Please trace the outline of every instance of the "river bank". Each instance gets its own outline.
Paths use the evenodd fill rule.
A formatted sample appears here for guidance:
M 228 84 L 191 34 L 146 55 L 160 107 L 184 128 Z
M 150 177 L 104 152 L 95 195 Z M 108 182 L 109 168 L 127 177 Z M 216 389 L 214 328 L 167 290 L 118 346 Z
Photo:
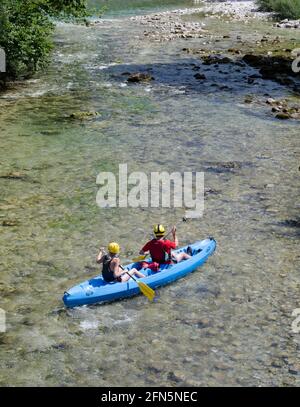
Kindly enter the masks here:
M 157 41 L 144 33 L 155 29 L 130 16 L 103 19 L 100 24 L 76 26 L 71 24 L 58 24 L 55 36 L 56 46 L 51 64 L 45 72 L 0 96 L 1 177 L 0 224 L 1 308 L 6 311 L 7 331 L 0 334 L 0 382 L 2 386 L 158 386 L 299 386 L 299 334 L 293 328 L 293 311 L 299 307 L 299 123 L 297 119 L 283 120 L 276 118 L 272 108 L 286 108 L 284 100 L 299 102 L 299 97 L 291 86 L 263 78 L 259 70 L 242 60 L 253 47 L 254 55 L 291 47 L 298 43 L 297 31 L 272 26 L 274 22 L 253 18 L 247 24 L 243 21 L 200 13 L 183 15 L 174 22 L 196 28 L 203 37 L 182 38 L 180 33 L 171 41 Z M 181 208 L 129 208 L 101 209 L 96 205 L 96 177 L 102 171 L 110 171 L 117 175 L 119 163 L 128 163 L 129 172 L 142 171 L 148 174 L 154 171 L 203 171 L 205 175 L 205 209 L 203 218 L 181 225 L 178 231 L 180 246 L 211 235 L 217 240 L 217 251 L 203 267 L 188 277 L 158 290 L 158 299 L 152 305 L 142 296 L 111 304 L 65 310 L 61 300 L 64 290 L 100 272 L 94 260 L 99 247 L 111 240 L 117 240 L 122 248 L 121 259 L 125 265 L 138 250 L 156 222 L 170 226 L 183 216 Z M 192 2 L 183 2 L 172 9 L 186 9 Z M 159 13 L 159 2 L 153 2 L 153 14 Z M 141 81 L 131 80 L 139 72 Z

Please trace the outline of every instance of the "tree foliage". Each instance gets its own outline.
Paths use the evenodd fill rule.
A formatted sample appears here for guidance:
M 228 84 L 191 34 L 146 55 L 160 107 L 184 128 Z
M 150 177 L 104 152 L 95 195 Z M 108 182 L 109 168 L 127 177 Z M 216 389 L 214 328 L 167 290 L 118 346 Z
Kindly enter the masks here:
M 296 19 L 300 19 L 300 0 L 257 0 L 257 2 L 260 8 L 260 10 L 265 11 L 275 12 L 281 18 Z
M 5 51 L 7 64 L 5 76 L 14 79 L 21 77 L 28 77 L 41 68 L 47 63 L 50 52 L 53 46 L 52 41 L 52 33 L 54 29 L 53 18 L 77 17 L 83 17 L 87 15 L 86 0 L 1 0 L 0 9 L 0 47 Z

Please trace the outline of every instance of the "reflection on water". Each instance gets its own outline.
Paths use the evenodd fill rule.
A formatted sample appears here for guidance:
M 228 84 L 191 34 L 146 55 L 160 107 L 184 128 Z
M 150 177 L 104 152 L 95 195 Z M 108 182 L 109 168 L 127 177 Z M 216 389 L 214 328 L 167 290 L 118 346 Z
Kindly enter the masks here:
M 299 128 L 297 122 L 277 122 L 264 107 L 253 109 L 243 103 L 246 90 L 242 84 L 231 91 L 210 89 L 195 83 L 191 63 L 180 51 L 186 43 L 150 44 L 139 39 L 142 28 L 126 19 L 116 22 L 104 21 L 102 25 L 90 28 L 59 25 L 56 38 L 58 44 L 52 65 L 46 73 L 0 98 L 1 175 L 13 172 L 20 173 L 16 178 L 1 178 L 0 221 L 15 221 L 15 226 L 0 227 L 1 307 L 7 311 L 7 334 L 0 334 L 0 385 L 138 385 L 164 385 L 299 385 L 299 377 L 289 371 L 296 362 L 299 338 L 291 333 L 291 311 L 298 307 L 299 233 L 296 222 L 299 211 Z M 65 289 L 99 272 L 94 260 L 99 246 L 112 239 L 121 242 L 124 263 L 138 251 L 154 223 L 174 224 L 183 216 L 182 210 L 128 208 L 101 210 L 96 205 L 96 176 L 101 171 L 118 172 L 118 163 L 128 163 L 128 171 L 205 171 L 206 200 L 204 217 L 181 225 L 178 232 L 181 245 L 213 235 L 218 243 L 218 250 L 201 269 L 180 281 L 158 290 L 159 298 L 152 305 L 142 296 L 107 305 L 65 310 L 60 299 Z M 152 68 L 155 80 L 146 85 L 128 85 L 122 73 L 143 67 Z M 282 95 L 286 90 L 269 81 L 264 88 L 252 88 L 252 93 Z M 98 116 L 85 121 L 71 120 L 69 115 L 80 110 L 100 112 Z M 223 82 L 222 73 L 213 80 Z
M 190 7 L 196 4 L 198 5 L 195 0 L 89 0 L 89 5 L 97 10 L 97 9 L 101 9 L 105 11 L 104 16 L 117 16 L 136 15 L 145 13 L 150 11 L 157 10 L 168 10 L 172 8 L 181 8 Z

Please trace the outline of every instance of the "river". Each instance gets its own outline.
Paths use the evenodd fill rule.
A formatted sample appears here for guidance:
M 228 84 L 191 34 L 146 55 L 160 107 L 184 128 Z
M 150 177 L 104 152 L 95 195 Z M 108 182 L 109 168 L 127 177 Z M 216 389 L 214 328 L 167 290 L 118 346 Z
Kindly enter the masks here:
M 292 332 L 293 310 L 300 307 L 299 287 L 299 121 L 277 121 L 264 106 L 249 106 L 243 102 L 249 91 L 256 96 L 286 97 L 290 91 L 270 80 L 253 87 L 244 84 L 241 77 L 208 72 L 222 86 L 218 88 L 195 81 L 193 67 L 200 59 L 181 50 L 188 44 L 185 38 L 167 42 L 152 42 L 143 36 L 144 27 L 129 17 L 155 11 L 193 6 L 193 1 L 103 1 L 109 8 L 100 24 L 90 27 L 59 23 L 55 33 L 55 48 L 50 66 L 42 73 L 0 96 L 1 174 L 17 173 L 16 178 L 0 178 L 0 222 L 11 222 L 11 226 L 0 226 L 1 308 L 6 311 L 7 333 L 0 333 L 0 385 L 5 386 L 182 386 L 294 386 L 300 384 L 300 333 Z M 158 300 L 150 304 L 143 295 L 111 304 L 65 310 L 61 299 L 64 290 L 99 272 L 95 263 L 98 247 L 113 239 L 121 243 L 123 262 L 129 261 L 149 235 L 153 224 L 160 222 L 168 227 L 182 218 L 183 209 L 147 209 L 143 208 L 101 209 L 96 205 L 96 176 L 101 171 L 118 172 L 118 163 L 128 163 L 128 171 L 204 171 L 206 195 L 204 217 L 181 224 L 177 230 L 181 245 L 211 236 L 217 240 L 217 251 L 201 269 L 172 285 L 158 289 Z M 253 27 L 262 33 L 273 29 L 271 23 L 256 21 L 247 25 L 237 21 L 230 26 L 231 35 L 251 35 Z M 156 80 L 146 84 L 128 84 L 123 72 L 150 71 Z M 192 15 L 187 19 L 206 23 L 207 30 L 226 30 L 227 25 L 213 18 Z M 100 115 L 83 121 L 70 119 L 71 114 L 79 111 L 95 111 Z M 199 45 L 199 39 L 191 39 L 188 46 Z

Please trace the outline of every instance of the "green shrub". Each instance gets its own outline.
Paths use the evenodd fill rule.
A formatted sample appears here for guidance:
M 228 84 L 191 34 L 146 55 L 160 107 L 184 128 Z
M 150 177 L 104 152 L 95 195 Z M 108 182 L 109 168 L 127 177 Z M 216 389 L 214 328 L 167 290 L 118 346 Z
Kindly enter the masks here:
M 259 9 L 262 11 L 266 11 L 275 12 L 281 18 L 295 19 L 299 19 L 300 17 L 300 0 L 257 0 L 257 4 L 259 5 Z
M 7 64 L 5 77 L 13 79 L 30 76 L 39 69 L 43 67 L 47 64 L 50 52 L 53 46 L 52 41 L 52 33 L 54 29 L 54 25 L 52 21 L 52 17 L 64 17 L 68 16 L 79 17 L 87 16 L 86 0 L 0 0 L 0 46 L 5 51 Z
M 271 7 L 272 0 L 258 0 L 256 1 L 259 6 L 259 10 L 262 11 L 272 11 L 272 5 Z
M 299 19 L 300 17 L 300 0 L 276 0 L 274 3 L 274 10 L 280 17 L 284 18 L 295 19 Z

